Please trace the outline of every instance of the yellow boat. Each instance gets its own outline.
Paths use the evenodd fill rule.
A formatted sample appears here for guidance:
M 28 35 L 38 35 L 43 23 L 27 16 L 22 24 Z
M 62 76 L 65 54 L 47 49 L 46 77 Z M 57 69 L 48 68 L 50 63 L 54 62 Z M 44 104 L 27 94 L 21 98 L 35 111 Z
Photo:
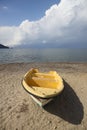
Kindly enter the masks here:
M 22 83 L 25 89 L 30 93 L 36 96 L 43 98 L 48 98 L 53 97 L 57 95 L 62 91 L 64 87 L 62 78 L 60 77 L 56 71 L 51 71 L 47 73 L 41 73 L 37 70 L 39 69 L 32 69 L 26 73 L 23 79 Z

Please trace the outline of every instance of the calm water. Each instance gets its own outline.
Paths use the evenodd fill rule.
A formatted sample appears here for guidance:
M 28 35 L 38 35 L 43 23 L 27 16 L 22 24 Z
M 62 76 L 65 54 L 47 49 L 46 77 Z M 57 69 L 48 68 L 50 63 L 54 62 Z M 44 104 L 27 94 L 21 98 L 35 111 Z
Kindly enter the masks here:
M 54 49 L 50 48 L 52 49 L 0 49 L 0 64 L 3 63 L 14 63 L 19 62 L 17 63 L 26 62 L 87 62 L 87 49 Z

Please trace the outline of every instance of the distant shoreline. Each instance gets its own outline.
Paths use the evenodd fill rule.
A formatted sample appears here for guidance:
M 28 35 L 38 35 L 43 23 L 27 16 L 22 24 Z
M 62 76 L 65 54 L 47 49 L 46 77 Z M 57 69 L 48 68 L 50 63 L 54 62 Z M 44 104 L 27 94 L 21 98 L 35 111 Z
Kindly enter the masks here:
M 0 49 L 9 49 L 9 47 L 7 46 L 3 46 L 5 45 L 0 44 Z

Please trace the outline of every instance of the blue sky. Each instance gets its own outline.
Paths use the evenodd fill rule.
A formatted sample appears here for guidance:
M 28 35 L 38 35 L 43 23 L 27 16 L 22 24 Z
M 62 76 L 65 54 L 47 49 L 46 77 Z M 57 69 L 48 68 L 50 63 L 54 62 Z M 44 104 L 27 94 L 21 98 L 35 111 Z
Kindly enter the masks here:
M 0 0 L 0 44 L 2 44 L 7 45 L 12 47 L 23 46 L 31 46 L 39 47 L 37 46 L 46 47 L 62 47 L 69 48 L 67 47 L 82 48 L 87 48 L 87 0 L 47 0 L 43 1 L 39 0 Z
M 54 4 L 58 3 L 61 0 L 0 0 L 0 24 L 1 26 L 6 25 L 19 25 L 23 20 L 28 19 L 31 21 L 33 20 L 37 20 L 44 16 L 45 11 L 48 9 Z

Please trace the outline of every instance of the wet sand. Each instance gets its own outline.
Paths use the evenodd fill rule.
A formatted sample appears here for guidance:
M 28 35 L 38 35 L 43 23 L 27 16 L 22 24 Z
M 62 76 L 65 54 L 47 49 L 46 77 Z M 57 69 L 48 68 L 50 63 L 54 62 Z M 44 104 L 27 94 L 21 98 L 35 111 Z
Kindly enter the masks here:
M 85 63 L 35 63 L 16 63 L 12 64 L 6 64 L 0 65 L 0 130 L 87 130 L 87 64 Z M 65 85 L 64 91 L 51 102 L 43 108 L 42 108 L 35 103 L 24 89 L 21 84 L 22 79 L 25 73 L 32 68 L 37 68 L 41 71 L 43 72 L 53 70 L 57 71 L 63 79 L 64 81 L 64 87 Z

